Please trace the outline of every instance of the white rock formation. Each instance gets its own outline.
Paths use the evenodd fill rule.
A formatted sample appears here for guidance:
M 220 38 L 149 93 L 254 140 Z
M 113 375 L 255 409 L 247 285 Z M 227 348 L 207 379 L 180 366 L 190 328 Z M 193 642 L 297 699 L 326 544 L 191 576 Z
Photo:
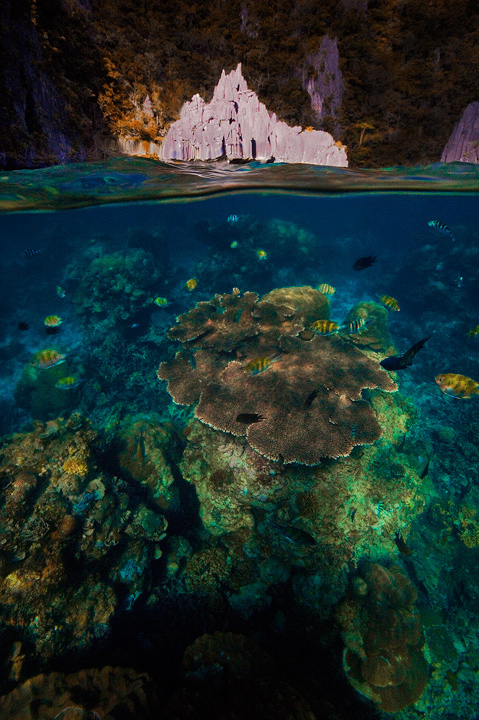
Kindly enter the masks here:
M 179 120 L 172 124 L 162 145 L 160 157 L 166 160 L 214 160 L 225 157 L 230 160 L 251 160 L 317 164 L 341 167 L 347 167 L 348 163 L 344 147 L 335 144 L 333 137 L 328 133 L 321 131 L 302 131 L 301 127 L 291 127 L 282 122 L 261 103 L 254 92 L 248 88 L 239 64 L 236 69 L 227 75 L 224 70 L 214 92 L 212 101 L 208 104 L 197 94 L 181 108 Z
M 441 158 L 441 162 L 452 162 L 456 161 L 474 163 L 479 163 L 479 102 L 472 102 L 466 108 L 461 118 L 455 127 L 443 151 Z

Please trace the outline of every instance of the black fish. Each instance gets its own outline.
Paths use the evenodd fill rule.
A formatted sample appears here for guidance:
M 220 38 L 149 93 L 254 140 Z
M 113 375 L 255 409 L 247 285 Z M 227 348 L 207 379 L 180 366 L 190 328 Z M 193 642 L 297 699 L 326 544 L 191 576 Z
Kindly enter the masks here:
M 310 408 L 313 402 L 317 396 L 320 388 L 316 388 L 309 394 L 304 403 L 305 407 Z
M 366 256 L 360 258 L 356 260 L 352 266 L 354 270 L 359 271 L 367 268 L 371 266 L 376 260 L 378 256 Z
M 430 458 L 429 458 L 423 470 L 420 475 L 420 479 L 424 479 L 427 476 L 429 468 L 430 460 Z
M 391 356 L 381 361 L 380 365 L 387 370 L 394 371 L 405 369 L 412 364 L 413 359 L 417 353 L 431 336 L 429 336 L 414 344 L 403 356 Z
M 21 322 L 18 322 L 18 329 L 22 331 L 25 331 L 29 329 L 29 324 L 23 321 L 19 321 Z
M 28 249 L 24 249 L 23 254 L 24 258 L 32 258 L 42 254 L 44 252 L 44 248 L 37 249 L 33 249 L 29 248 Z
M 406 544 L 400 532 L 396 530 L 395 534 L 394 541 L 400 553 L 406 556 L 411 556 L 412 552 L 411 548 Z
M 262 421 L 266 419 L 265 417 L 259 414 L 255 413 L 241 413 L 237 415 L 236 420 L 237 422 L 245 424 L 251 424 Z
M 292 544 L 311 546 L 316 545 L 316 539 L 309 532 L 290 524 L 282 525 L 274 521 L 273 520 L 270 524 L 286 541 Z

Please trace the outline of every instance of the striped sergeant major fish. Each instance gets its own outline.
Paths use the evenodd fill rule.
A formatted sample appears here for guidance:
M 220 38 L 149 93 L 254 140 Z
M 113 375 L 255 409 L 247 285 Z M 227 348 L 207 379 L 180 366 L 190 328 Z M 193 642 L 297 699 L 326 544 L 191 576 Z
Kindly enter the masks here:
M 348 323 L 344 322 L 341 326 L 346 332 L 351 334 L 360 332 L 364 328 L 372 322 L 372 318 L 357 317 Z
M 28 249 L 24 249 L 23 254 L 24 257 L 29 259 L 40 255 L 44 252 L 44 248 L 35 249 L 27 248 Z
M 456 241 L 449 227 L 444 223 L 438 220 L 432 220 L 428 221 L 428 225 L 436 230 L 442 234 L 448 235 L 452 241 Z

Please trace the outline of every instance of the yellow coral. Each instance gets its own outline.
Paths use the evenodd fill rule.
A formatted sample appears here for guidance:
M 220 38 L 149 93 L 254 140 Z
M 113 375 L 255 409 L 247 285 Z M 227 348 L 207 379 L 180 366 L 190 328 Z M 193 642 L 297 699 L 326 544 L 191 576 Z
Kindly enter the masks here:
M 63 466 L 63 470 L 68 473 L 82 476 L 86 475 L 88 471 L 88 467 L 86 462 L 82 459 L 71 457 L 64 462 Z
M 466 523 L 464 529 L 458 534 L 461 540 L 467 547 L 472 548 L 479 546 L 479 525 L 476 523 Z

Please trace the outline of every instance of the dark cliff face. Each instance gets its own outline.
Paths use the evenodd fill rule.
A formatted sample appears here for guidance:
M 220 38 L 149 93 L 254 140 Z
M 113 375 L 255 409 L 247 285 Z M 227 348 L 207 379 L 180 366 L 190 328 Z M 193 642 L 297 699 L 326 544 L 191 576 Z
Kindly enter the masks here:
M 41 166 L 85 159 L 93 150 L 92 132 L 96 123 L 98 130 L 103 123 L 102 116 L 92 98 L 88 65 L 80 72 L 83 52 L 86 46 L 90 58 L 94 47 L 87 33 L 88 11 L 73 4 L 69 13 L 60 2 L 32 2 L 28 0 L 3 0 L 0 4 L 0 65 L 2 69 L 0 83 L 0 126 L 2 130 L 0 146 L 0 167 L 8 169 Z
M 27 167 L 97 157 L 103 138 L 125 136 L 144 141 L 159 142 L 184 101 L 197 91 L 208 101 L 223 69 L 229 72 L 241 61 L 246 80 L 265 105 L 287 123 L 333 131 L 335 139 L 346 145 L 351 166 L 407 165 L 437 161 L 454 126 L 466 106 L 479 96 L 477 57 L 479 45 L 479 7 L 471 0 L 456 0 L 453 10 L 448 0 L 401 0 L 270 0 L 267 4 L 259 0 L 198 0 L 195 4 L 166 0 L 34 0 L 4 0 L 0 4 L 0 38 L 2 74 L 0 84 L 1 157 L 4 168 Z M 326 35 L 337 48 L 335 80 L 320 56 Z M 308 86 L 331 88 L 319 111 L 307 92 Z M 147 112 L 143 101 L 149 96 Z

